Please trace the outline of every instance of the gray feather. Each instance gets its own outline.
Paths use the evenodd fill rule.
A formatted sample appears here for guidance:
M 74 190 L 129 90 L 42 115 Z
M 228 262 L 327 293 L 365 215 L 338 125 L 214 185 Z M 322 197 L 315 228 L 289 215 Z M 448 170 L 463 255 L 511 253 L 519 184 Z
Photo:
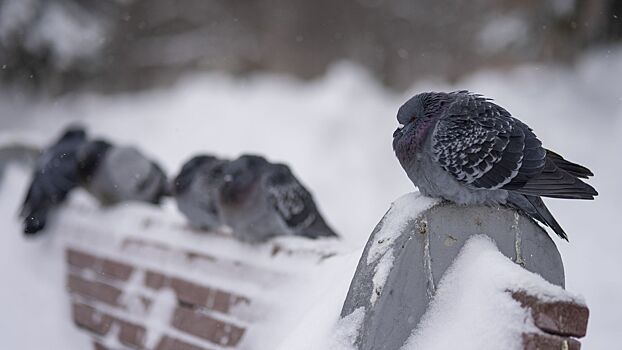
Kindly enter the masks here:
M 167 192 L 168 185 L 165 174 L 159 166 L 134 147 L 111 145 L 106 151 L 97 158 L 97 164 L 91 167 L 91 173 L 83 177 L 83 186 L 104 205 L 113 205 L 121 202 L 132 201 L 139 201 L 157 204 Z M 81 153 L 81 162 L 87 156 Z
M 296 235 L 312 238 L 323 236 L 337 236 L 327 225 L 319 212 L 309 191 L 296 179 L 287 166 L 280 164 L 271 164 L 262 158 L 250 162 L 248 158 L 242 157 L 227 165 L 225 173 L 227 180 L 220 189 L 220 202 L 223 218 L 226 224 L 232 228 L 233 235 L 242 241 L 261 242 L 275 236 L 290 235 Z
M 174 196 L 179 210 L 187 219 L 190 225 L 196 228 L 206 230 L 218 229 L 223 225 L 218 202 L 218 189 L 223 180 L 223 167 L 228 162 L 211 156 L 201 156 L 194 157 L 184 164 L 180 172 L 174 181 Z

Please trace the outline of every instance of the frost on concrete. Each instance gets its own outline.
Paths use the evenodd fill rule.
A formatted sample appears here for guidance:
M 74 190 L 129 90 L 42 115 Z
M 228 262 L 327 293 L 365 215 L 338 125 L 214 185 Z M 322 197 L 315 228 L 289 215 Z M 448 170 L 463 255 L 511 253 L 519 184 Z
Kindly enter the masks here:
M 373 290 L 370 301 L 373 306 L 381 294 L 387 279 L 392 267 L 393 267 L 394 257 L 392 250 L 384 254 L 384 255 L 380 260 L 375 268 L 373 278 L 372 276 Z
M 525 332 L 538 332 L 528 310 L 521 308 L 520 304 L 512 298 L 508 290 L 523 290 L 544 300 L 570 300 L 581 303 L 582 299 L 546 281 L 541 277 L 522 268 L 500 253 L 491 239 L 483 235 L 477 235 L 468 240 L 458 256 L 441 280 L 428 310 L 402 350 L 425 349 L 429 350 L 454 348 L 457 343 L 464 350 L 509 349 L 521 349 L 521 334 Z
M 393 241 L 402 234 L 407 225 L 413 221 L 424 211 L 439 203 L 441 200 L 426 197 L 418 192 L 414 192 L 402 196 L 394 202 L 380 224 L 380 229 L 374 234 L 372 245 L 368 251 L 367 264 L 377 263 L 372 280 L 373 284 L 373 292 L 370 300 L 372 305 L 375 303 L 383 288 L 390 271 L 393 265 L 394 258 L 392 246 Z

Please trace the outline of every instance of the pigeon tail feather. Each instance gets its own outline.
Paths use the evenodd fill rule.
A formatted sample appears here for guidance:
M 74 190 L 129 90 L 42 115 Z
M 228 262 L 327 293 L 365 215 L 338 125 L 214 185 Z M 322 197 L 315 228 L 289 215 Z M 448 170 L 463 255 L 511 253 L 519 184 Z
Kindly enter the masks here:
M 537 196 L 524 195 L 510 192 L 507 204 L 523 212 L 533 219 L 536 220 L 549 227 L 560 237 L 568 242 L 568 237 L 567 235 L 561 226 L 556 220 L 546 206 L 541 198 Z

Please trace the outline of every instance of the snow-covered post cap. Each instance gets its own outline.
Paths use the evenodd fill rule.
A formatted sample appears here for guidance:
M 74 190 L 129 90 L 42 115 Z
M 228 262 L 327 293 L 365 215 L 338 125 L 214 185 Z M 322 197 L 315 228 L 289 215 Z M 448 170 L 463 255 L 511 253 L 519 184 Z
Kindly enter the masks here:
M 511 209 L 500 207 L 476 206 L 461 206 L 427 198 L 418 193 L 413 193 L 402 196 L 394 203 L 372 233 L 360 260 L 341 313 L 341 317 L 364 312 L 354 345 L 358 349 L 391 350 L 401 349 L 419 324 L 437 290 L 446 271 L 456 259 L 471 236 L 484 235 L 489 237 L 498 255 L 519 271 L 538 278 L 541 284 L 557 288 L 555 293 L 564 295 L 564 270 L 560 255 L 554 243 L 546 232 L 534 222 Z M 507 285 L 503 290 L 509 299 L 516 286 Z M 485 270 L 480 273 L 491 279 L 496 278 L 494 271 Z M 478 314 L 470 315 L 474 323 L 478 321 Z

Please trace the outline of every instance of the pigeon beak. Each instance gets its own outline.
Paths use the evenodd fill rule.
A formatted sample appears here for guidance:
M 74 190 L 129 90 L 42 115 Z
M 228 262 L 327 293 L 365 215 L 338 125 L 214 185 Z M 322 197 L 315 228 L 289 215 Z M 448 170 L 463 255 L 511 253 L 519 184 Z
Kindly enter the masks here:
M 404 124 L 399 124 L 396 130 L 394 131 L 393 136 L 394 138 L 400 134 L 402 133 L 404 126 Z

